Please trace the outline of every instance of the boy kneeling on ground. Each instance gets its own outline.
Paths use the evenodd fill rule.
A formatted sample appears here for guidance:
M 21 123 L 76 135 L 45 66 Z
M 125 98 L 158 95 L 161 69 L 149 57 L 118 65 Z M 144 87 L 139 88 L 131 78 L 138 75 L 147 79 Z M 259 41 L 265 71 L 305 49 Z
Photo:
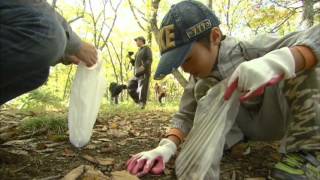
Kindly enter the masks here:
M 280 162 L 276 164 L 272 172 L 272 176 L 277 179 L 320 179 L 319 161 L 316 157 L 320 150 L 320 125 L 319 84 L 316 77 L 315 69 L 320 58 L 320 25 L 298 32 L 294 32 L 283 37 L 267 36 L 260 36 L 251 41 L 239 41 L 232 37 L 223 35 L 219 27 L 220 21 L 212 11 L 204 5 L 196 1 L 190 0 L 173 5 L 162 21 L 160 39 L 161 59 L 155 74 L 155 79 L 161 79 L 173 70 L 181 66 L 184 71 L 191 74 L 189 83 L 185 89 L 180 104 L 180 110 L 173 116 L 171 128 L 168 133 L 166 138 L 162 140 L 157 148 L 134 155 L 128 162 L 128 172 L 141 176 L 149 173 L 158 174 L 163 172 L 165 165 L 176 152 L 178 147 L 184 140 L 192 128 L 197 102 L 205 94 L 208 89 L 228 77 L 228 87 L 225 93 L 225 100 L 228 100 L 236 89 L 242 93 L 240 100 L 241 104 L 234 126 L 226 137 L 226 147 L 229 148 L 246 137 L 252 140 L 282 140 L 281 148 L 284 155 Z

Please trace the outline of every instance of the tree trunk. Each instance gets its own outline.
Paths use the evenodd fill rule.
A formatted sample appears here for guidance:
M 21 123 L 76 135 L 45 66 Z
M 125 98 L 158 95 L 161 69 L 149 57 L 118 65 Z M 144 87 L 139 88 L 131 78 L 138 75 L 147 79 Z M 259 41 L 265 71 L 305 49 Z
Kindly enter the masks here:
M 208 0 L 208 6 L 211 10 L 212 9 L 212 5 L 213 1 L 212 0 Z
M 314 23 L 314 15 L 315 15 L 313 6 L 314 6 L 315 1 L 313 0 L 305 0 L 301 1 L 303 2 L 303 9 L 302 22 L 303 28 L 307 28 L 311 27 Z
M 157 44 L 159 44 L 159 38 L 158 40 L 159 34 L 159 29 L 157 25 L 157 18 L 159 6 L 159 4 L 161 0 L 152 0 L 152 12 L 150 22 L 150 26 L 151 30 L 153 33 L 155 37 Z M 184 76 L 178 71 L 180 70 L 176 70 L 172 73 L 182 87 L 185 88 L 186 85 L 188 81 L 184 78 Z
M 175 70 L 172 72 L 173 75 L 179 83 L 181 86 L 185 88 L 188 83 L 188 82 L 185 78 L 180 72 L 181 71 Z

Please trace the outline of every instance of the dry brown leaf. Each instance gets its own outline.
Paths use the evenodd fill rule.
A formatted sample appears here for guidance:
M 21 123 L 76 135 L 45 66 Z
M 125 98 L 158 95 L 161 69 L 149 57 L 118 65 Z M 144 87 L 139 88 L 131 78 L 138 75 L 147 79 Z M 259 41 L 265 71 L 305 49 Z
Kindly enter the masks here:
M 76 168 L 70 171 L 67 175 L 62 178 L 62 180 L 75 180 L 84 173 L 85 169 L 86 168 L 90 168 L 90 166 L 85 165 L 81 165 Z
M 93 163 L 105 166 L 114 164 L 114 159 L 110 158 L 103 158 L 97 157 L 93 157 L 89 155 L 82 155 L 83 158 Z
M 97 140 L 100 140 L 98 141 L 107 142 L 112 142 L 112 140 L 105 138 L 101 138 Z
M 110 129 L 108 132 L 108 134 L 112 135 L 119 138 L 124 137 L 128 135 L 128 133 L 120 131 L 121 130 L 114 129 Z
M 100 165 L 104 165 L 105 166 L 114 164 L 114 159 L 110 158 L 96 158 L 98 161 Z
M 117 123 L 113 122 L 111 125 L 112 130 L 113 129 L 117 129 L 118 127 Z
M 66 148 L 65 148 L 63 154 L 61 155 L 68 157 L 73 157 L 77 155 L 71 150 Z
M 126 145 L 127 141 L 125 140 L 119 142 L 116 144 L 123 145 L 121 146 Z
M 14 129 L 19 125 L 17 124 L 13 124 L 3 127 L 0 128 L 0 133 L 7 132 L 8 131 L 12 131 L 12 129 Z
M 27 144 L 34 140 L 34 138 L 30 139 L 20 140 L 15 140 L 9 141 L 1 145 L 8 146 L 19 146 Z
M 47 149 L 40 150 L 36 150 L 36 152 L 41 153 L 50 153 L 56 151 L 56 149 L 50 148 L 45 148 Z
M 64 142 L 56 142 L 58 143 L 53 143 L 47 144 L 45 145 L 49 148 L 52 148 L 63 145 L 64 144 L 66 143 Z
M 36 144 L 36 149 L 38 150 L 42 150 L 47 148 L 47 145 L 43 143 L 40 143 Z
M 106 180 L 110 179 L 106 176 L 100 171 L 95 169 L 91 166 L 85 165 L 80 165 L 80 166 L 74 169 L 67 174 L 62 180 L 75 180 L 79 179 L 86 180 L 93 180 L 91 179 L 98 180 Z
M 101 171 L 97 170 L 96 170 L 92 168 L 93 169 L 88 169 L 86 173 L 83 176 L 82 180 L 109 180 L 110 178 L 104 175 Z
M 24 150 L 14 149 L 7 152 L 17 155 L 24 155 L 24 156 L 28 155 L 28 152 Z
M 133 175 L 132 175 L 126 171 L 116 171 L 111 173 L 112 175 L 111 180 L 139 180 L 139 178 Z
M 97 146 L 92 144 L 90 144 L 86 146 L 85 149 L 93 150 L 97 148 Z

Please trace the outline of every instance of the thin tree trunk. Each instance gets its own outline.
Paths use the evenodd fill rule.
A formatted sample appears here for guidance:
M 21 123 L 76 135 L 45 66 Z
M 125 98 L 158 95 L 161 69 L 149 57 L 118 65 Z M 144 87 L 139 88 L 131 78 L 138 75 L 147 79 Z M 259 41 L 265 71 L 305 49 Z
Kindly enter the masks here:
M 116 82 L 119 83 L 119 80 L 116 68 L 114 63 L 113 60 L 110 50 L 108 45 L 106 43 L 106 47 L 109 55 L 110 61 L 112 65 L 115 77 L 116 77 Z
M 157 25 L 157 18 L 159 6 L 159 4 L 161 0 L 153 0 L 152 3 L 152 12 L 153 10 L 150 21 L 150 26 L 151 30 L 153 33 L 155 37 L 157 44 L 159 44 L 159 29 Z M 175 70 L 172 74 L 177 80 L 184 89 L 188 81 L 184 78 L 184 76 L 178 71 L 180 70 Z
M 315 1 L 313 0 L 304 0 L 302 1 L 303 3 L 303 10 L 302 21 L 304 28 L 308 28 L 312 26 L 313 26 L 314 22 L 314 15 L 315 15 L 313 6 L 314 6 Z
M 211 10 L 212 8 L 213 1 L 212 0 L 208 0 L 208 6 Z
M 68 74 L 66 83 L 64 88 L 63 99 L 65 99 L 67 90 L 69 85 L 71 72 L 72 72 L 73 65 L 70 65 L 69 71 Z

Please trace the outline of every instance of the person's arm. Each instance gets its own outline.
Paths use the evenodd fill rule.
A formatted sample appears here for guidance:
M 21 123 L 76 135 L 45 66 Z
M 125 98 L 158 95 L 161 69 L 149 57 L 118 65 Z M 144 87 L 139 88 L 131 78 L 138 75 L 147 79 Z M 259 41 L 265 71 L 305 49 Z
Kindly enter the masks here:
M 73 31 L 71 27 L 66 21 L 59 13 L 55 11 L 55 16 L 56 14 L 57 19 L 61 24 L 65 31 L 67 40 L 65 52 L 63 58 L 59 60 L 56 64 L 61 62 L 62 63 L 67 65 L 72 63 L 77 64 L 81 61 L 85 63 L 89 67 L 93 65 L 97 62 L 97 52 L 95 47 L 89 43 L 82 41 L 78 35 Z
M 64 18 L 57 12 L 56 11 L 56 15 L 58 20 L 61 24 L 65 31 L 67 39 L 67 43 L 65 51 L 65 54 L 69 55 L 73 55 L 78 52 L 79 52 L 80 49 L 82 44 L 82 41 L 78 35 L 73 31 L 71 27 Z
M 228 81 L 228 87 L 225 93 L 225 100 L 229 99 L 235 90 L 237 89 L 243 93 L 243 94 L 240 98 L 241 101 L 245 101 L 251 98 L 256 96 L 260 96 L 264 93 L 264 89 L 268 86 L 275 85 L 283 79 L 287 79 L 294 78 L 296 73 L 313 68 L 314 68 L 317 63 L 317 60 L 311 49 L 305 46 L 294 46 L 290 48 L 286 47 L 272 51 L 263 56 L 250 61 L 244 62 L 238 66 L 231 76 Z
M 317 65 L 318 61 L 315 55 L 311 49 L 309 47 L 305 46 L 294 46 L 289 48 L 294 58 L 295 64 L 295 72 L 297 73 L 303 70 L 306 70 L 314 68 Z
M 145 69 L 149 69 L 151 68 L 152 58 L 152 52 L 150 48 L 151 47 L 145 46 L 144 49 L 144 55 L 142 61 L 143 61 L 143 65 Z
M 303 47 L 308 48 L 308 51 L 312 52 L 312 53 L 316 60 L 316 64 L 311 63 L 306 65 L 311 65 L 320 66 L 319 62 L 320 58 L 320 25 L 316 25 L 308 29 L 291 33 L 282 37 L 267 34 L 265 35 L 260 35 L 256 37 L 249 41 L 243 41 L 239 42 L 241 48 L 245 59 L 250 61 L 251 60 L 261 57 L 270 52 L 284 47 L 289 47 L 296 59 L 298 51 L 303 53 L 302 56 L 308 60 L 310 56 L 304 53 Z M 297 68 L 299 68 L 301 64 L 300 65 L 298 61 Z M 306 66 L 307 69 L 312 67 Z M 295 50 L 292 51 L 292 49 L 297 49 Z M 303 62 L 299 62 L 303 64 Z
M 181 131 L 181 136 L 182 134 L 184 139 L 187 135 L 190 131 L 193 125 L 193 122 L 197 105 L 197 102 L 195 96 L 195 91 L 194 93 L 195 88 L 196 80 L 191 76 L 187 85 L 184 90 L 183 94 L 180 101 L 179 110 L 173 117 L 172 120 L 171 129 L 177 129 Z M 172 130 L 169 130 L 168 135 L 170 135 L 170 131 Z
M 287 79 L 295 77 L 295 73 L 299 73 L 300 71 L 312 69 L 317 66 L 319 67 L 320 51 L 320 24 L 309 29 L 299 32 L 295 32 L 281 38 L 270 36 L 260 36 L 251 41 L 244 41 L 239 43 L 243 53 L 244 58 L 248 60 L 240 64 L 231 75 L 228 82 L 228 87 L 225 93 L 225 100 L 229 99 L 234 91 L 237 89 L 243 93 L 240 99 L 245 102 L 252 97 L 261 96 L 264 92 L 265 87 L 275 85 L 283 79 Z
M 127 56 L 129 59 L 130 64 L 133 66 L 135 65 L 135 60 L 132 56 L 134 53 L 130 51 L 129 51 L 127 55 Z
M 191 76 L 189 83 L 186 87 L 183 94 L 182 98 L 180 102 L 180 110 L 173 116 L 171 128 L 167 134 L 166 138 L 163 138 L 157 147 L 149 151 L 145 151 L 137 154 L 128 160 L 127 165 L 128 171 L 132 174 L 142 176 L 149 173 L 154 174 L 160 174 L 165 170 L 165 165 L 169 160 L 176 152 L 179 145 L 187 135 L 191 129 L 193 122 L 195 111 L 197 105 L 196 101 L 194 97 L 194 89 L 195 81 Z

